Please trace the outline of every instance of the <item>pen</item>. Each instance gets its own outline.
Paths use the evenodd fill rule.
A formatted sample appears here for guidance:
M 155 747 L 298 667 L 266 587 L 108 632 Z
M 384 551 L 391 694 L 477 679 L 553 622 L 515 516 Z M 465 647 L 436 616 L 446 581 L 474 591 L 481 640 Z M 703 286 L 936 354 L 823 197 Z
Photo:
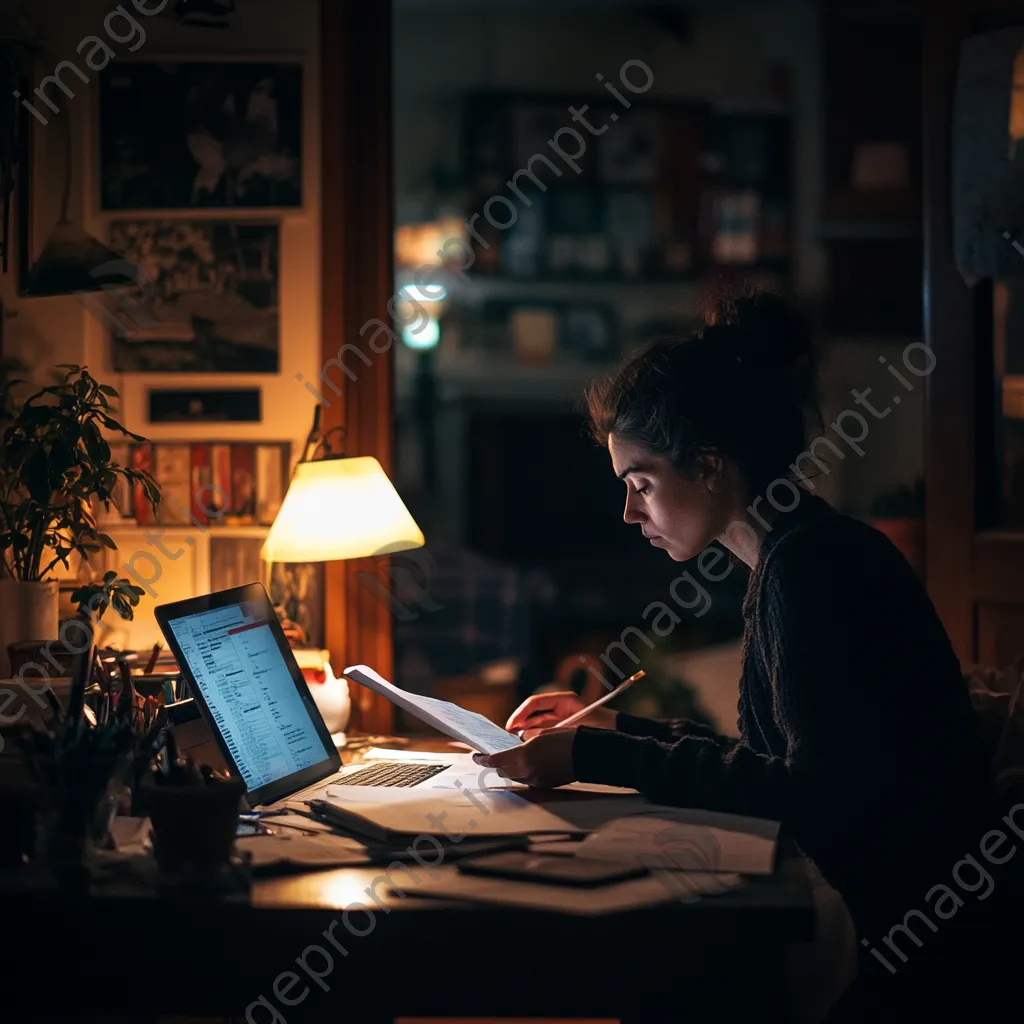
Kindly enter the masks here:
M 616 688 L 594 702 L 555 725 L 554 729 L 563 728 L 574 724 L 583 718 L 593 710 L 608 702 L 645 676 L 645 670 L 640 670 L 619 684 Z

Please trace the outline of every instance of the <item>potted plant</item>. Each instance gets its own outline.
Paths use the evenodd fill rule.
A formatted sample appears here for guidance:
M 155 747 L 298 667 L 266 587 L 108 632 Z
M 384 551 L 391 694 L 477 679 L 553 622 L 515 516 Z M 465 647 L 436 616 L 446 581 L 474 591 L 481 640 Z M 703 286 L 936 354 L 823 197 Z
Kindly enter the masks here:
M 68 558 L 76 552 L 86 559 L 99 544 L 116 550 L 115 541 L 97 529 L 94 509 L 101 505 L 109 511 L 119 482 L 139 483 L 147 500 L 155 506 L 160 500 L 159 488 L 150 474 L 112 463 L 110 446 L 103 436 L 105 430 L 142 443 L 146 439 L 126 429 L 111 413 L 110 399 L 119 397 L 114 389 L 95 380 L 83 366 L 62 365 L 63 375 L 55 384 L 42 388 L 23 402 L 6 422 L 0 453 L 0 602 L 5 614 L 0 619 L 0 675 L 7 675 L 7 646 L 13 642 L 46 640 L 58 635 L 58 584 L 52 575 L 58 563 L 70 569 Z M 120 586 L 109 595 L 115 609 L 121 614 L 133 604 Z M 4 382 L 2 402 L 9 409 L 11 389 L 23 381 Z
M 871 505 L 872 525 L 890 539 L 919 575 L 924 574 L 924 481 L 918 478 L 913 487 L 903 485 L 879 496 Z

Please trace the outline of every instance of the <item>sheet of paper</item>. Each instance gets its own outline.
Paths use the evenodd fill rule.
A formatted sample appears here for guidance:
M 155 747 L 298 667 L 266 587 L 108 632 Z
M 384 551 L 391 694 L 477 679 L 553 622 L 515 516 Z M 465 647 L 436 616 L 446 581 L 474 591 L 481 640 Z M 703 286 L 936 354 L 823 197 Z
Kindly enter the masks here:
M 634 863 L 653 869 L 671 870 L 735 872 L 750 875 L 769 875 L 773 873 L 779 823 L 702 811 L 659 808 L 651 814 L 637 814 L 611 821 L 600 827 L 577 845 L 576 856 L 590 859 Z
M 474 750 L 484 753 L 493 753 L 510 748 L 522 742 L 519 737 L 514 736 L 477 713 L 469 711 L 449 702 L 404 691 L 395 686 L 366 665 L 358 665 L 344 668 L 343 675 L 373 690 L 428 724 L 433 726 L 452 738 L 468 744 Z
M 585 888 L 472 876 L 459 873 L 454 866 L 440 866 L 428 874 L 420 875 L 420 884 L 408 888 L 407 894 L 429 897 L 443 897 L 461 900 L 552 911 L 588 916 L 625 911 L 677 901 L 689 903 L 739 887 L 744 883 L 738 875 L 671 872 L 668 880 L 652 875 L 603 886 Z
M 468 766 L 473 766 L 472 756 L 455 750 L 450 753 L 371 747 L 362 753 L 362 760 L 380 760 L 432 764 L 444 763 L 448 764 L 461 762 Z
M 361 865 L 370 863 L 371 859 L 364 844 L 353 839 L 335 834 L 304 835 L 299 833 L 282 833 L 277 835 L 241 837 L 237 839 L 235 845 L 238 852 L 251 854 L 253 867 L 258 869 L 278 865 L 293 865 L 301 867 L 319 867 Z

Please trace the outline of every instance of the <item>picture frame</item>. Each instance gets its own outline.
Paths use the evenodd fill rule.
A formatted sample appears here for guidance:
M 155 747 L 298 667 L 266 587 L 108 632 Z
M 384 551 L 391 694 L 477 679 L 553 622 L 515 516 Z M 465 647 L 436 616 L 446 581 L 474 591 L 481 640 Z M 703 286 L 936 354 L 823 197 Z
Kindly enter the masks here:
M 117 298 L 117 310 L 110 313 L 112 364 L 116 372 L 278 373 L 280 369 L 280 224 L 274 220 L 148 219 L 112 221 L 109 226 L 111 249 L 138 268 L 139 284 Z
M 260 388 L 235 388 L 219 389 L 197 388 L 149 388 L 148 393 L 148 422 L 152 424 L 184 422 L 197 423 L 259 423 L 262 419 L 262 393 Z
M 169 54 L 147 56 L 114 62 L 99 75 L 97 171 L 99 211 L 104 215 L 177 211 L 260 212 L 278 211 L 299 212 L 304 209 L 305 77 L 303 60 L 297 55 L 266 56 L 243 54 L 208 56 Z

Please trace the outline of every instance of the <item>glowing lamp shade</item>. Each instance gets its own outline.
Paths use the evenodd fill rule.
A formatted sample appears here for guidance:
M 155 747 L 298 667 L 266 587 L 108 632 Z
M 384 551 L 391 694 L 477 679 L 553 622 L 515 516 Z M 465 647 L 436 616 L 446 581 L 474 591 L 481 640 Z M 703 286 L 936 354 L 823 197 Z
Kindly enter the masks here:
M 260 554 L 265 562 L 310 562 L 340 560 L 398 552 L 424 546 L 424 536 L 377 460 L 371 457 L 340 457 L 299 463 L 283 503 Z

